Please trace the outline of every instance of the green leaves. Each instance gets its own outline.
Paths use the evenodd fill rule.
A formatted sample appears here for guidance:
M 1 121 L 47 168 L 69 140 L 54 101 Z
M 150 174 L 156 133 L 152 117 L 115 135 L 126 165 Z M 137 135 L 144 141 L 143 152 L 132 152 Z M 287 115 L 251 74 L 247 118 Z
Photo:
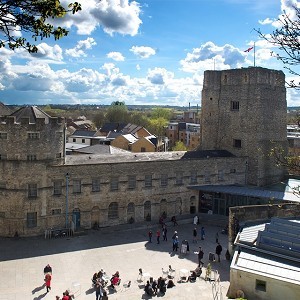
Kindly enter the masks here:
M 26 49 L 29 53 L 34 53 L 38 51 L 37 47 L 25 37 L 17 37 L 15 33 L 16 31 L 20 31 L 23 33 L 32 33 L 31 39 L 35 42 L 43 39 L 52 37 L 56 40 L 68 35 L 69 31 L 64 28 L 54 26 L 47 21 L 50 19 L 63 18 L 69 13 L 75 14 L 81 10 L 81 6 L 78 2 L 70 3 L 66 9 L 61 4 L 59 0 L 6 0 L 0 2 L 0 31 L 4 37 L 4 38 L 0 40 L 0 48 L 8 46 L 9 49 L 14 50 L 19 47 Z

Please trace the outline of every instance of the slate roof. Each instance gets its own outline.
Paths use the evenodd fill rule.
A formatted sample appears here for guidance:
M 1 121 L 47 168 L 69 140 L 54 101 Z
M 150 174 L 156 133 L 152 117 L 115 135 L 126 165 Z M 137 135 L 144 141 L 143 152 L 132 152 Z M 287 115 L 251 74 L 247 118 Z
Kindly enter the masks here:
M 87 137 L 91 137 L 95 136 L 96 131 L 82 130 L 76 130 L 72 135 L 72 136 Z
M 122 130 L 126 125 L 126 123 L 115 123 L 111 122 L 113 123 L 106 123 L 101 127 L 100 132 L 104 132 L 117 131 L 117 132 Z
M 32 123 L 36 123 L 36 119 L 45 119 L 45 124 L 48 124 L 49 122 L 49 118 L 51 118 L 52 117 L 37 107 L 35 106 L 25 106 L 12 113 L 11 116 L 15 116 L 16 120 L 16 122 L 20 122 L 20 119 L 23 118 L 29 118 L 31 124 Z

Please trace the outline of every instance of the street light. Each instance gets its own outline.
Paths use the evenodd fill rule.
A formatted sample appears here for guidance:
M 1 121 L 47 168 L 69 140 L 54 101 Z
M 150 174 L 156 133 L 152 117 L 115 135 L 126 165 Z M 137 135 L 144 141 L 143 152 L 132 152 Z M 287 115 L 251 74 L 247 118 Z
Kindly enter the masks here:
M 69 181 L 69 173 L 66 173 L 65 177 L 66 175 L 66 208 L 65 223 L 65 227 L 68 228 L 68 197 Z

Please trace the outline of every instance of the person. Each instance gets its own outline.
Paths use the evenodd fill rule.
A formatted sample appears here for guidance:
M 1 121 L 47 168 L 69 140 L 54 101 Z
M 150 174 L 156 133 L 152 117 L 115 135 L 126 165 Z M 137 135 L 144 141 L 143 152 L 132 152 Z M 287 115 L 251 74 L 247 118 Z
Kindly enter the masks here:
M 188 281 L 191 282 L 195 282 L 197 277 L 196 272 L 195 271 L 191 271 L 191 275 L 188 277 Z
M 174 240 L 173 241 L 173 251 L 177 251 L 176 252 L 178 251 L 179 243 L 178 236 L 175 236 Z
M 160 229 L 158 229 L 156 233 L 157 240 L 157 244 L 160 244 Z
M 202 225 L 201 232 L 201 240 L 204 240 L 205 238 L 205 230 L 203 226 Z
M 149 239 L 149 243 L 152 243 L 152 236 L 153 234 L 151 230 L 149 230 L 148 235 Z
M 99 278 L 96 282 L 95 286 L 96 296 L 96 300 L 100 300 L 102 298 L 103 292 L 103 288 L 101 284 L 101 283 Z
M 172 241 L 173 240 L 177 237 L 175 236 L 178 236 L 177 231 L 174 231 L 174 233 L 172 237 Z
M 172 279 L 170 279 L 169 281 L 168 279 L 167 287 L 168 289 L 174 287 L 175 285 Z
M 44 269 L 44 274 L 49 273 L 53 274 L 52 273 L 52 267 L 48 264 L 47 264 Z
M 164 224 L 163 231 L 163 240 L 166 241 L 167 241 L 167 228 L 166 224 Z
M 196 216 L 198 215 L 194 216 L 193 221 L 193 225 L 197 225 L 198 223 L 198 216 Z
M 179 224 L 177 222 L 177 221 L 175 216 L 172 216 L 171 221 L 172 221 L 174 226 Z
M 200 267 L 204 265 L 204 262 L 203 264 L 202 260 L 204 256 L 204 250 L 203 252 L 202 247 L 199 247 L 198 258 L 198 266 Z
M 159 285 L 159 289 L 161 293 L 165 294 L 166 290 L 166 284 L 165 279 L 164 279 L 160 277 Z
M 108 300 L 108 296 L 106 291 L 103 291 L 103 295 L 101 300 Z
M 146 293 L 147 294 L 151 296 L 153 295 L 153 289 L 149 281 L 148 280 L 145 286 L 144 290 Z
M 193 230 L 193 243 L 197 243 L 197 229 L 196 226 Z
M 121 278 L 120 280 L 119 276 L 113 276 L 113 278 L 111 280 L 111 286 L 110 287 L 114 289 L 115 287 L 116 286 L 120 284 Z
M 152 284 L 152 287 L 154 295 L 158 294 L 157 293 L 158 288 L 158 284 L 156 280 L 154 280 Z
M 220 262 L 220 256 L 222 251 L 222 247 L 219 242 L 218 245 L 216 247 L 215 253 L 217 254 L 218 258 L 218 262 Z
M 95 285 L 97 281 L 98 277 L 98 273 L 94 273 L 93 277 L 92 278 L 92 283 Z
M 220 242 L 219 241 L 219 236 L 218 232 L 216 232 L 215 239 L 216 239 L 216 243 Z
M 45 276 L 45 282 L 47 293 L 48 293 L 50 289 L 51 291 L 51 283 L 52 275 L 51 277 L 50 273 L 47 273 Z

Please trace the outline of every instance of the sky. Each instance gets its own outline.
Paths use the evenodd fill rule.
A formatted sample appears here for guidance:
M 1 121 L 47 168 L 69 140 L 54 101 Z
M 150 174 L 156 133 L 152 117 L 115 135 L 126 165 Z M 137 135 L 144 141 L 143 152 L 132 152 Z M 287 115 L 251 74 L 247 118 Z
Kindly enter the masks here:
M 7 104 L 28 104 L 32 105 L 51 104 L 87 104 L 108 105 L 115 101 L 123 101 L 128 105 L 140 105 L 201 106 L 201 95 L 204 70 L 222 70 L 253 66 L 259 66 L 284 71 L 288 82 L 292 76 L 284 69 L 282 63 L 271 56 L 272 46 L 265 41 L 260 39 L 255 29 L 260 29 L 264 33 L 271 33 L 278 25 L 277 19 L 284 11 L 289 12 L 293 4 L 300 5 L 297 0 L 132 0 L 76 0 L 82 4 L 82 11 L 74 15 L 68 15 L 62 19 L 53 21 L 55 25 L 64 26 L 70 31 L 68 36 L 56 41 L 52 38 L 36 42 L 39 50 L 37 54 L 30 54 L 21 49 L 13 51 L 6 48 L 0 48 L 0 102 Z M 300 91 L 287 89 L 287 106 L 300 106 Z M 255 50 L 245 52 L 255 44 Z M 63 4 L 70 2 L 63 0 Z

